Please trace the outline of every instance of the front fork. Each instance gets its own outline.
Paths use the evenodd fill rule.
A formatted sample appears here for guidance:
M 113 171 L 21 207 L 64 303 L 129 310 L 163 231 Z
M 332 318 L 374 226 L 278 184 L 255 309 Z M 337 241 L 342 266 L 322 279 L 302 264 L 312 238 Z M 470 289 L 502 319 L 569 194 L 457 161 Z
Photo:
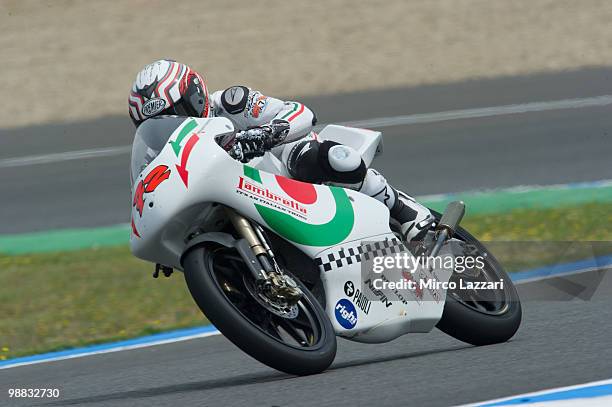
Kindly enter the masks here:
M 255 280 L 258 286 L 266 296 L 273 300 L 286 302 L 290 304 L 295 303 L 301 298 L 302 293 L 293 279 L 284 273 L 277 262 L 273 252 L 265 237 L 263 229 L 257 224 L 253 225 L 248 219 L 238 213 L 233 209 L 229 207 L 225 207 L 225 211 L 236 231 L 239 236 L 243 238 L 239 241 L 238 250 L 249 266 L 249 269 Z
M 257 281 L 268 279 L 268 274 L 274 271 L 274 267 L 268 257 L 269 256 L 273 258 L 273 254 L 261 232 L 255 229 L 251 224 L 248 219 L 241 215 L 231 208 L 225 206 L 225 212 L 233 225 L 238 235 L 242 237 L 247 242 L 252 254 L 257 260 L 260 267 L 250 267 L 254 277 Z

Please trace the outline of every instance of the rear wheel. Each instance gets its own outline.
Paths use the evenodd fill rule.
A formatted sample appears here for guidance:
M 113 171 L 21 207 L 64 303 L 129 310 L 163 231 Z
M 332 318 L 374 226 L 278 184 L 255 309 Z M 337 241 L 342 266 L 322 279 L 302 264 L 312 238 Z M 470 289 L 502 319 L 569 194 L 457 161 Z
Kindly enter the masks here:
M 336 351 L 336 338 L 331 324 L 322 307 L 305 285 L 287 271 L 283 271 L 294 279 L 304 294 L 296 304 L 291 306 L 275 303 L 258 293 L 253 280 L 242 259 L 235 250 L 222 247 L 212 248 L 196 247 L 185 254 L 183 263 L 187 285 L 198 306 L 211 322 L 231 341 L 246 353 L 263 363 L 277 370 L 296 375 L 306 375 L 318 373 L 326 369 L 333 362 Z
M 473 256 L 481 255 L 484 259 L 484 267 L 474 272 L 454 273 L 450 278 L 460 287 L 459 280 L 462 279 L 466 282 L 498 282 L 503 280 L 503 289 L 487 290 L 476 290 L 456 289 L 447 291 L 447 298 L 442 317 L 437 326 L 442 331 L 455 338 L 474 345 L 488 345 L 508 341 L 516 332 L 520 325 L 522 317 L 522 310 L 520 300 L 516 289 L 511 279 L 497 260 L 484 245 L 463 228 L 459 227 L 453 237 L 465 243 L 464 248 Z M 441 214 L 432 211 L 439 221 Z

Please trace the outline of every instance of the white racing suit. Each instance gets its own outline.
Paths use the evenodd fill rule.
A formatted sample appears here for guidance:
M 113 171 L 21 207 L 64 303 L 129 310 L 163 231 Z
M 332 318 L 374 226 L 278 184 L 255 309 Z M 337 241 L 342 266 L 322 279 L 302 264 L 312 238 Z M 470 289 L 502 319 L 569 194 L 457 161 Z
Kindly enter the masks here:
M 226 117 L 231 120 L 237 130 L 245 130 L 266 125 L 276 119 L 289 122 L 289 131 L 281 144 L 270 151 L 285 165 L 291 177 L 301 181 L 313 183 L 326 183 L 350 188 L 368 195 L 382 202 L 389 208 L 392 218 L 401 223 L 401 232 L 406 242 L 421 239 L 433 221 L 433 217 L 427 208 L 419 204 L 415 200 L 391 187 L 380 173 L 373 169 L 367 169 L 358 152 L 352 148 L 332 141 L 319 140 L 313 128 L 316 123 L 316 115 L 302 103 L 290 101 L 284 102 L 278 99 L 265 96 L 259 92 L 243 86 L 234 86 L 222 91 L 214 92 L 211 96 L 211 109 L 214 116 Z

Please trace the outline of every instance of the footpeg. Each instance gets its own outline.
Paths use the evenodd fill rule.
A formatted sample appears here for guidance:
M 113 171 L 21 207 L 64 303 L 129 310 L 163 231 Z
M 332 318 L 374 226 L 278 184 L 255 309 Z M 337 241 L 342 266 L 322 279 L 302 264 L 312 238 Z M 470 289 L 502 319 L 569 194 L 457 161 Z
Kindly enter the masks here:
M 169 277 L 171 276 L 173 272 L 173 268 L 157 263 L 155 267 L 155 271 L 153 273 L 153 278 L 158 278 L 159 276 L 159 272 L 162 271 L 165 277 Z

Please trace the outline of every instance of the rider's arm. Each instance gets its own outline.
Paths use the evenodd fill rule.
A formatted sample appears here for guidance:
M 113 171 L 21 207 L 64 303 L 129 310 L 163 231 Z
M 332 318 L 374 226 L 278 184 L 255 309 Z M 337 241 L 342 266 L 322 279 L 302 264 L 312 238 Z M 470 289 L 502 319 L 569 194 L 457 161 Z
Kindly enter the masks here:
M 290 130 L 288 135 L 284 142 L 285 143 L 289 143 L 302 138 L 310 133 L 316 123 L 316 116 L 313 111 L 300 102 L 288 101 L 284 103 L 283 108 L 278 112 L 274 118 L 277 119 L 287 120 L 290 125 Z
M 290 126 L 289 132 L 283 143 L 288 143 L 300 139 L 309 133 L 316 122 L 316 117 L 310 109 L 301 103 L 292 101 L 284 102 L 278 99 L 266 96 L 257 91 L 241 86 L 233 86 L 223 91 L 215 92 L 212 96 L 213 106 L 216 115 L 230 118 L 239 131 L 254 127 L 266 125 L 276 118 L 288 121 Z

